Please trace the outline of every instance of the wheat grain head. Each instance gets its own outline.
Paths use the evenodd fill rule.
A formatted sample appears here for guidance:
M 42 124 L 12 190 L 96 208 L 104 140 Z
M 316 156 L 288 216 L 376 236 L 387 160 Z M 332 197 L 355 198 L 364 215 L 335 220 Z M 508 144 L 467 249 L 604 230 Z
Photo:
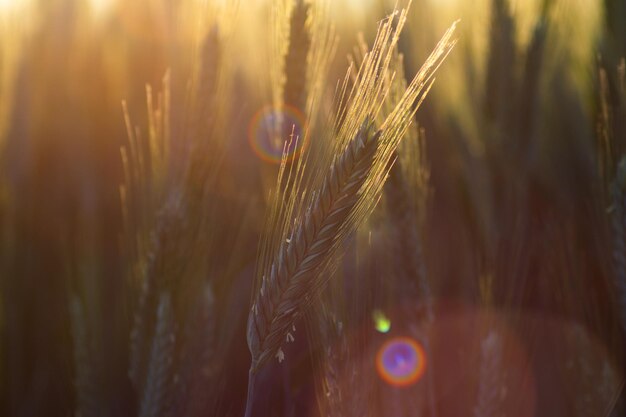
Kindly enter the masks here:
M 248 322 L 248 342 L 252 357 L 251 373 L 255 372 L 278 352 L 295 319 L 324 287 L 343 240 L 361 224 L 378 202 L 392 156 L 411 123 L 414 114 L 432 84 L 434 71 L 439 67 L 455 43 L 452 39 L 455 25 L 448 31 L 411 83 L 393 111 L 386 118 L 380 129 L 374 134 L 372 123 L 378 116 L 389 89 L 388 84 L 379 82 L 389 69 L 400 32 L 406 20 L 407 9 L 403 9 L 382 21 L 373 48 L 366 56 L 352 85 L 348 86 L 349 74 L 339 92 L 340 107 L 335 122 L 334 151 L 329 157 L 330 161 L 321 158 L 311 161 L 305 159 L 286 174 L 283 166 L 279 175 L 279 185 L 285 175 L 297 177 L 295 191 L 285 202 L 281 193 L 276 193 L 268 224 L 268 231 L 261 244 L 259 256 L 258 275 Z M 320 173 L 307 180 L 307 186 L 317 191 L 310 193 L 303 192 L 301 181 L 303 169 L 317 169 Z

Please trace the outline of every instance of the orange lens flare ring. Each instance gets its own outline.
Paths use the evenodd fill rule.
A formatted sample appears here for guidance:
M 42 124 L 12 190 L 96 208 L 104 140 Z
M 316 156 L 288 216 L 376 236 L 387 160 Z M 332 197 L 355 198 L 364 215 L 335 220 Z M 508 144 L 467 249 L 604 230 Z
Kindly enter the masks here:
M 413 384 L 420 380 L 426 369 L 426 356 L 423 347 L 416 341 L 408 337 L 396 337 L 384 343 L 376 355 L 376 368 L 379 375 L 386 383 L 398 387 L 405 387 Z
M 304 151 L 306 143 L 305 135 L 307 127 L 305 116 L 295 107 L 287 106 L 277 109 L 271 106 L 266 106 L 257 112 L 251 120 L 248 130 L 248 137 L 251 148 L 258 157 L 264 161 L 275 164 L 280 164 L 284 153 L 288 162 L 294 160 Z

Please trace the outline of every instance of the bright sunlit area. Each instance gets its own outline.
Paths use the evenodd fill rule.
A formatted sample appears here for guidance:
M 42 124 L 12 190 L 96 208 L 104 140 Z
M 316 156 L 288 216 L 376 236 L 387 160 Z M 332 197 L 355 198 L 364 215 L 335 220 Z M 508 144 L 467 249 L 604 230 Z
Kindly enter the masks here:
M 32 0 L 0 0 L 0 13 L 5 14 L 7 13 L 19 11 L 24 9 L 34 1 Z
M 93 14 L 100 17 L 104 15 L 109 12 L 112 7 L 116 4 L 118 0 L 87 0 Z
M 0 0 L 0 9 L 6 9 L 16 5 L 16 3 L 19 3 L 19 0 Z

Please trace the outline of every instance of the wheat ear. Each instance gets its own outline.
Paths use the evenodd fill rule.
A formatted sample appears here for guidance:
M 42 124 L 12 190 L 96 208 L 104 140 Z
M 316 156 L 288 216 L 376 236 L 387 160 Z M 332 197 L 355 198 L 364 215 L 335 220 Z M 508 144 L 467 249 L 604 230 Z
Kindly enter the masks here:
M 86 322 L 85 311 L 83 304 L 79 297 L 73 293 L 70 300 L 70 312 L 74 359 L 74 381 L 76 392 L 76 397 L 77 405 L 76 414 L 82 416 L 94 416 L 99 414 L 99 410 L 101 406 L 101 400 L 98 396 L 98 376 L 94 367 L 88 327 Z
M 381 131 L 372 135 L 370 123 L 365 123 L 357 135 L 339 158 L 335 161 L 325 182 L 307 212 L 303 221 L 296 226 L 289 240 L 282 243 L 276 259 L 272 265 L 270 275 L 264 278 L 249 315 L 247 336 L 249 347 L 253 358 L 252 367 L 253 373 L 277 352 L 298 313 L 304 300 L 312 298 L 324 286 L 324 277 L 321 273 L 339 243 L 338 237 L 343 235 L 341 230 L 359 199 L 359 191 L 366 179 L 374 157 Z
M 175 329 L 171 298 L 168 293 L 161 295 L 157 312 L 157 320 L 150 355 L 150 362 L 140 408 L 140 417 L 158 417 L 166 414 L 170 406 L 171 396 L 171 376 L 175 343 Z
M 272 230 L 261 240 L 258 269 L 260 279 L 254 291 L 248 321 L 248 343 L 252 358 L 249 380 L 246 417 L 251 415 L 253 406 L 255 377 L 260 367 L 280 351 L 280 345 L 289 334 L 293 321 L 319 294 L 325 285 L 344 238 L 358 227 L 373 210 L 380 198 L 387 173 L 390 159 L 407 130 L 416 111 L 432 85 L 433 75 L 455 44 L 452 38 L 456 24 L 449 29 L 378 131 L 372 135 L 372 122 L 376 119 L 389 87 L 380 82 L 380 77 L 386 76 L 399 35 L 407 16 L 407 8 L 382 21 L 373 49 L 365 59 L 349 92 L 346 81 L 339 91 L 340 110 L 335 115 L 335 148 L 337 154 L 327 166 L 324 159 L 314 160 L 312 168 L 305 162 L 295 168 L 296 186 L 292 196 L 283 201 L 280 192 L 270 212 L 268 224 Z M 304 169 L 322 169 L 311 181 L 313 190 L 318 190 L 311 195 L 299 192 Z M 279 176 L 279 187 L 286 160 L 284 157 Z M 397 25 L 393 19 L 399 13 Z
M 420 297 L 428 302 L 431 295 L 430 287 L 427 279 L 422 250 L 422 243 L 419 228 L 418 220 L 415 218 L 418 212 L 417 204 L 411 193 L 411 186 L 402 172 L 402 168 L 397 162 L 391 170 L 385 188 L 385 194 L 389 219 L 392 227 L 392 245 L 397 262 L 394 271 L 397 275 L 396 279 L 400 282 L 401 290 L 405 296 Z
M 479 373 L 479 383 L 477 403 L 473 413 L 475 417 L 489 417 L 501 415 L 501 405 L 502 399 L 500 395 L 504 382 L 501 374 L 502 370 L 502 341 L 497 331 L 491 330 L 481 343 L 481 363 Z
M 190 313 L 184 323 L 184 331 L 180 331 L 178 363 L 176 367 L 177 371 L 178 381 L 174 388 L 176 392 L 171 415 L 177 416 L 196 417 L 204 415 L 208 412 L 211 403 L 214 399 L 214 392 L 207 392 L 206 388 L 214 384 L 215 373 L 217 364 L 215 359 L 217 322 L 215 314 L 216 306 L 215 296 L 212 287 L 208 284 L 204 284 L 204 288 L 199 294 Z
M 311 36 L 307 22 L 310 5 L 303 0 L 296 0 L 295 4 L 292 10 L 290 22 L 289 45 L 285 59 L 285 71 L 284 104 L 294 106 L 301 111 L 305 110 L 307 98 L 306 91 L 308 60 L 308 55 L 311 44 Z

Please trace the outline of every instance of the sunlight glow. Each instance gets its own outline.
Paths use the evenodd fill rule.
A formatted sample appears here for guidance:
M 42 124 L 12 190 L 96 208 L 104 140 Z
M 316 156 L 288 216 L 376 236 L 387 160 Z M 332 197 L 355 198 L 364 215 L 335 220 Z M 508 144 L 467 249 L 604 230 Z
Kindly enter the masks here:
M 459 0 L 431 0 L 431 2 L 434 6 L 443 7 L 448 7 L 457 6 L 459 2 Z
M 101 16 L 107 13 L 111 8 L 116 0 L 88 0 L 90 7 L 92 11 L 95 16 Z M 9 0 L 4 0 L 7 1 Z
M 25 28 L 24 24 L 30 21 L 33 18 L 32 7 L 33 0 L 0 0 L 0 17 L 2 25 L 5 29 L 11 27 L 14 31 L 18 25 L 22 30 Z
M 0 0 L 0 11 L 5 10 L 11 9 L 17 7 L 21 1 L 19 0 Z

